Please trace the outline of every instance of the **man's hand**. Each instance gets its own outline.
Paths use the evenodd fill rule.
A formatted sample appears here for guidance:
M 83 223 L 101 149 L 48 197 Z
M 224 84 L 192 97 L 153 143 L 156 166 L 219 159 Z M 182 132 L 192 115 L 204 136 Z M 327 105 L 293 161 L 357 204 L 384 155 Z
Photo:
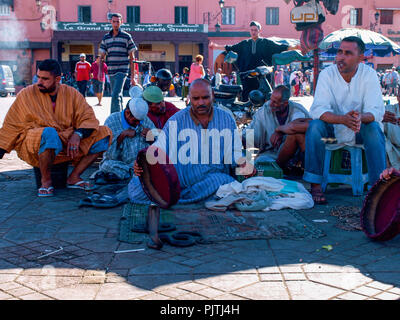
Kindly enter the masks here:
M 130 81 L 131 85 L 132 86 L 136 86 L 136 83 L 135 78 L 133 73 L 131 76 L 131 83 Z
M 382 121 L 385 122 L 391 123 L 396 125 L 397 123 L 398 125 L 398 119 L 397 119 L 395 114 L 391 112 L 387 111 L 385 113 Z
M 127 129 L 120 134 L 117 139 L 117 146 L 119 147 L 121 143 L 122 143 L 125 138 L 131 138 L 135 137 L 136 133 L 136 131 L 132 129 Z
M 134 174 L 139 177 L 140 177 L 143 172 L 143 168 L 138 165 L 137 161 L 135 161 L 134 164 Z
M 255 176 L 257 173 L 257 171 L 255 167 L 249 162 L 245 160 L 247 159 L 243 157 L 237 160 L 238 165 L 236 169 L 236 175 L 243 175 L 247 180 L 247 178 Z
M 278 149 L 282 142 L 283 136 L 283 134 L 279 132 L 274 132 L 271 136 L 270 140 L 271 144 L 272 145 L 274 149 Z
M 73 133 L 68 142 L 67 147 L 67 156 L 74 158 L 79 154 L 80 138 L 76 133 Z
M 361 116 L 358 112 L 354 111 L 351 111 L 346 114 L 342 116 L 342 124 L 343 124 L 355 132 L 357 132 L 360 130 L 361 122 Z
M 380 176 L 380 180 L 381 179 L 389 180 L 393 174 L 398 173 L 400 174 L 396 169 L 392 167 L 393 168 L 388 168 L 383 171 Z
M 142 137 L 146 139 L 146 141 L 150 142 L 154 141 L 154 137 L 151 130 L 148 128 L 143 128 L 141 134 Z

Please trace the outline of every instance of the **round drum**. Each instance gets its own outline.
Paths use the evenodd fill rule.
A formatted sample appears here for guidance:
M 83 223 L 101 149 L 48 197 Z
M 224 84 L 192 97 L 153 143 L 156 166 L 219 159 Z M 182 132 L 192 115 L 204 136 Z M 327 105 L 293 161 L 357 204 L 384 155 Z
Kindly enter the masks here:
M 373 186 L 366 196 L 361 213 L 361 226 L 368 237 L 375 240 L 384 241 L 390 240 L 400 233 L 400 175 L 395 175 L 389 180 L 381 179 Z
M 138 165 L 143 168 L 143 172 L 139 178 L 143 189 L 146 194 L 150 199 L 161 207 L 165 209 L 177 203 L 180 197 L 181 188 L 177 172 L 173 164 L 171 164 L 167 155 L 160 149 L 151 146 L 140 151 L 137 158 Z M 155 157 L 159 159 L 164 159 L 167 161 L 159 161 L 163 163 L 153 161 Z M 150 154 L 149 161 L 147 155 L 148 149 Z

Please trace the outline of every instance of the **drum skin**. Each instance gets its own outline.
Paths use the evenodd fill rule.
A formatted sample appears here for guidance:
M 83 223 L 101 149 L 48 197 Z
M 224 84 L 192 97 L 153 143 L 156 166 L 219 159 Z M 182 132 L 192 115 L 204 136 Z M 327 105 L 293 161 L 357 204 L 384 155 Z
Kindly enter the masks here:
M 389 180 L 380 179 L 370 190 L 365 198 L 363 207 L 361 213 L 361 225 L 363 230 L 370 239 L 381 241 L 386 241 L 391 239 L 400 233 L 400 175 L 396 174 Z

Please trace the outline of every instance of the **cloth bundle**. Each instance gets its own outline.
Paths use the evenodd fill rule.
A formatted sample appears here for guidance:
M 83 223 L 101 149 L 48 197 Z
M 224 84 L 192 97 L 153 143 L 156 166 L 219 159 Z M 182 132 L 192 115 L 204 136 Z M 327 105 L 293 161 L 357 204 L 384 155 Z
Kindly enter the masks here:
M 220 186 L 216 193 L 218 199 L 207 201 L 205 205 L 207 209 L 217 211 L 223 211 L 227 210 L 229 206 L 234 205 L 239 211 L 261 211 L 280 210 L 285 208 L 300 209 L 308 209 L 314 207 L 314 202 L 310 193 L 304 187 L 301 183 L 293 181 L 281 179 L 277 179 L 270 177 L 253 177 L 241 182 L 235 181 L 231 183 Z

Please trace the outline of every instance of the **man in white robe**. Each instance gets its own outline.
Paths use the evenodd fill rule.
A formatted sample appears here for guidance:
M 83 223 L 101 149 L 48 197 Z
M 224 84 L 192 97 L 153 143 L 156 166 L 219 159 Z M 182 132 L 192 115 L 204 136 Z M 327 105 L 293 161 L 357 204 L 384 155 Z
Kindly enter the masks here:
M 319 204 L 327 203 L 321 188 L 323 167 L 325 154 L 325 145 L 321 138 L 330 137 L 336 137 L 338 144 L 348 145 L 363 144 L 366 155 L 370 185 L 374 184 L 379 178 L 380 173 L 386 168 L 385 149 L 385 138 L 383 132 L 382 120 L 385 110 L 379 82 L 376 72 L 368 66 L 363 64 L 365 45 L 359 37 L 348 37 L 342 40 L 336 59 L 336 64 L 325 69 L 320 73 L 313 104 L 310 110 L 310 115 L 314 120 L 310 122 L 306 135 L 305 173 L 303 179 L 311 184 L 311 193 L 315 202 Z

